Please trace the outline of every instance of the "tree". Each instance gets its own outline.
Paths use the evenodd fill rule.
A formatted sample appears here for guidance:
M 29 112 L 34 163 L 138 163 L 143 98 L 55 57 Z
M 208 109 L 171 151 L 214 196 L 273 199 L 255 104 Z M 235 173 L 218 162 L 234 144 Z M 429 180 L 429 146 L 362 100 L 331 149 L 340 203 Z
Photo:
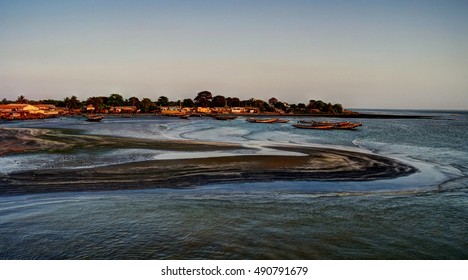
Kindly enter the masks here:
M 218 95 L 214 97 L 213 96 L 212 102 L 212 106 L 215 107 L 222 107 L 226 106 L 226 98 L 224 96 Z
M 322 111 L 320 112 L 325 112 L 327 109 L 327 104 L 320 100 L 310 100 L 309 102 L 309 106 L 308 104 L 307 109 L 312 110 L 316 109 Z
M 189 99 L 184 99 L 182 103 L 183 108 L 184 107 L 188 107 L 190 108 L 194 107 L 194 101 L 192 99 L 188 98 Z
M 128 101 L 129 105 L 133 106 L 138 107 L 138 106 L 140 102 L 138 98 L 136 97 L 130 97 Z
M 208 107 L 211 105 L 212 97 L 212 93 L 208 91 L 203 91 L 198 93 L 194 100 L 196 105 L 199 107 Z
M 264 107 L 266 102 L 262 100 L 258 99 L 253 99 L 253 98 L 250 100 L 249 101 L 251 105 L 249 106 L 254 107 L 255 107 L 259 109 L 260 112 L 263 112 Z
M 274 105 L 275 108 L 285 111 L 286 109 L 286 105 L 282 102 L 276 102 Z
M 124 101 L 123 97 L 119 94 L 114 93 L 109 96 L 107 101 L 107 105 L 112 106 L 123 106 L 124 102 Z
M 227 105 L 230 107 L 240 107 L 241 105 L 241 100 L 240 102 L 239 98 L 235 97 L 231 98 L 232 97 L 229 97 L 225 100 L 227 101 Z
M 343 113 L 343 109 L 342 105 L 337 103 L 338 104 L 334 104 L 333 107 L 333 109 L 335 113 Z
M 168 97 L 164 96 L 160 96 L 158 99 L 157 104 L 159 106 L 169 106 L 169 102 L 170 104 Z
M 103 110 L 105 107 L 105 105 L 102 97 L 89 97 L 86 102 L 86 105 L 91 105 L 95 108 L 94 110 L 95 112 L 99 112 Z
M 271 97 L 268 101 L 268 103 L 269 105 L 274 106 L 278 101 L 278 99 L 274 97 Z
M 77 98 L 77 97 L 73 95 L 71 98 L 65 98 L 64 102 L 66 107 L 71 111 L 72 110 L 80 108 L 81 103 Z
M 270 112 L 274 112 L 274 107 L 269 104 L 270 103 L 264 102 L 263 105 L 262 111 Z
M 152 99 L 147 98 L 143 98 L 140 104 L 140 108 L 143 113 L 148 113 L 155 109 L 155 104 L 150 100 Z
M 20 97 L 19 95 L 16 101 L 16 103 L 22 104 L 26 104 L 30 101 L 27 99 L 26 99 L 24 95 L 20 95 Z

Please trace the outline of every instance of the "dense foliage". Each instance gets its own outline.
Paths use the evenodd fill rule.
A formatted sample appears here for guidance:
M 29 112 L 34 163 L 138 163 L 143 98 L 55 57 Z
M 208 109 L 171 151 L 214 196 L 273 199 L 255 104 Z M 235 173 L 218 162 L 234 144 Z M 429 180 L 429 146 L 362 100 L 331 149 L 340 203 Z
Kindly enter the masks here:
M 327 103 L 321 100 L 316 100 L 312 99 L 307 103 L 290 104 L 272 97 L 266 101 L 252 98 L 245 100 L 241 100 L 236 97 L 227 97 L 220 95 L 214 95 L 208 91 L 201 91 L 195 96 L 193 100 L 189 98 L 183 100 L 171 101 L 165 96 L 160 96 L 155 102 L 147 97 L 140 99 L 136 97 L 132 97 L 125 99 L 121 94 L 113 93 L 108 96 L 93 96 L 88 98 L 84 101 L 80 101 L 76 96 L 67 97 L 62 100 L 55 100 L 51 99 L 34 101 L 28 100 L 25 96 L 21 95 L 15 101 L 11 101 L 4 98 L 1 102 L 3 104 L 13 103 L 44 104 L 52 104 L 58 107 L 68 108 L 70 110 L 77 110 L 89 105 L 95 108 L 95 112 L 102 112 L 116 106 L 134 106 L 142 112 L 147 113 L 155 112 L 162 109 L 161 107 L 175 106 L 192 108 L 197 107 L 222 107 L 226 108 L 241 107 L 253 108 L 260 112 L 303 114 L 317 113 L 338 114 L 343 113 L 344 110 L 341 104 L 335 104 Z

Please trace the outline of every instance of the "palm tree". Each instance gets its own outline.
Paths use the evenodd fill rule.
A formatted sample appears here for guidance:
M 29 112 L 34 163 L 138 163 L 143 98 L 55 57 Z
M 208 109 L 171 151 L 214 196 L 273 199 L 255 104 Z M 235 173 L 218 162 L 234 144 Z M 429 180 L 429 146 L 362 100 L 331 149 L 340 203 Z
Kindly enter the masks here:
M 22 104 L 26 104 L 30 101 L 27 99 L 26 99 L 24 95 L 20 95 L 20 97 L 19 95 L 16 101 L 16 103 Z
M 80 107 L 80 103 L 81 103 L 77 98 L 77 97 L 73 95 L 71 98 L 68 98 L 68 97 L 64 100 L 65 104 L 69 111 L 71 111 Z
M 95 112 L 100 111 L 101 111 L 104 105 L 103 99 L 100 97 L 89 97 L 86 102 L 86 105 L 93 105 Z

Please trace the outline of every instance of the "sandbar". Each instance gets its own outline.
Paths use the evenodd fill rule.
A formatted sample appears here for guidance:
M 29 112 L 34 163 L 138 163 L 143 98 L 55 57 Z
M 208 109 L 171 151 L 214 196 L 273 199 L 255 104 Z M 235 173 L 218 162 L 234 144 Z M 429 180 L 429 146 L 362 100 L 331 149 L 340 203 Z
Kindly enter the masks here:
M 0 175 L 0 195 L 4 195 L 72 191 L 91 191 L 124 190 L 155 188 L 190 188 L 210 184 L 281 181 L 311 181 L 363 181 L 396 178 L 417 172 L 416 168 L 393 159 L 374 154 L 326 148 L 295 146 L 274 147 L 269 148 L 289 153 L 270 155 L 244 154 L 202 158 L 190 158 L 140 161 L 89 168 L 71 169 L 63 168 L 28 170 Z M 119 149 L 123 147 L 186 151 L 234 151 L 246 148 L 236 144 L 186 141 L 153 140 L 72 134 L 61 131 L 41 131 L 22 129 L 11 131 L 2 129 L 0 133 L 10 134 L 9 141 L 14 141 L 14 137 L 27 138 L 29 144 L 25 146 L 34 148 L 20 149 L 16 146 L 14 152 L 38 152 L 47 154 L 51 150 L 55 152 L 72 153 L 77 149 L 81 151 L 88 149 Z M 3 149 L 3 155 L 12 154 L 11 150 Z M 300 153 L 302 156 L 293 156 L 289 152 Z

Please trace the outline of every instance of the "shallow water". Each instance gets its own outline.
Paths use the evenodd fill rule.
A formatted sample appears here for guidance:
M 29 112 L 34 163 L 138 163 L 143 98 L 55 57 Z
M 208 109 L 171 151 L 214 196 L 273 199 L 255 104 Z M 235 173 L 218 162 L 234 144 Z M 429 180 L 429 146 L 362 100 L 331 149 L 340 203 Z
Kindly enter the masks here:
M 301 182 L 281 181 L 258 183 L 209 185 L 186 190 L 160 189 L 135 191 L 75 192 L 0 197 L 0 259 L 363 259 L 466 259 L 468 255 L 468 140 L 468 113 L 455 112 L 423 112 L 436 115 L 438 119 L 402 119 L 392 120 L 362 119 L 363 127 L 358 131 L 313 131 L 296 129 L 289 124 L 260 124 L 250 123 L 241 118 L 231 121 L 197 118 L 186 120 L 156 117 L 132 118 L 106 118 L 100 123 L 88 123 L 79 118 L 68 118 L 33 121 L 1 123 L 5 127 L 67 128 L 79 129 L 86 133 L 157 139 L 186 139 L 235 143 L 259 149 L 260 153 L 269 153 L 267 146 L 288 144 L 309 145 L 322 145 L 385 155 L 415 166 L 419 169 L 419 173 L 395 179 L 364 182 Z M 0 158 L 1 172 L 53 167 L 85 168 L 97 163 L 104 165 L 116 161 L 127 162 L 176 156 L 168 153 L 134 149 L 93 154 L 65 155 L 16 155 Z M 178 156 L 196 156 L 189 152 Z

